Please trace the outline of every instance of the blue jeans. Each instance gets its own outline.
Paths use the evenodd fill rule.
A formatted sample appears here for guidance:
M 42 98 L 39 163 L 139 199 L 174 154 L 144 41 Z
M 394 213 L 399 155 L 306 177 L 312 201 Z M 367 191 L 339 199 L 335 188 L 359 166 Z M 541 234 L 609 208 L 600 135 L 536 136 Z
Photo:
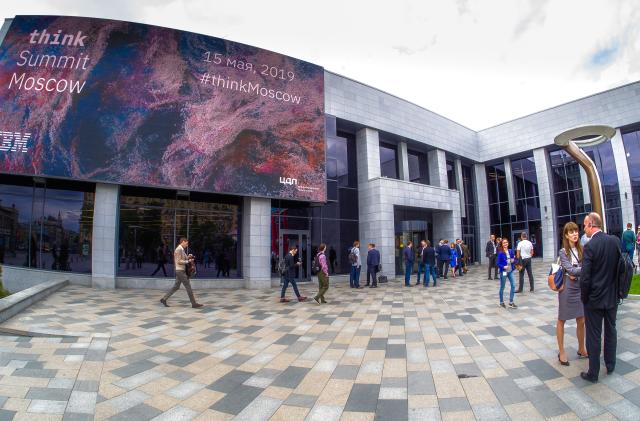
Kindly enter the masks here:
M 437 276 L 438 278 L 436 266 L 434 265 L 425 264 L 424 284 L 424 288 L 429 286 L 429 278 L 430 274 L 433 279 L 433 286 L 436 286 L 437 282 Z
M 463 270 L 462 259 L 460 258 L 458 258 L 457 262 L 457 266 L 458 274 L 459 276 L 463 276 Z
M 425 263 L 419 262 L 418 265 L 417 277 L 417 281 L 416 285 L 420 284 L 421 273 L 425 273 L 424 277 L 426 283 L 428 280 L 428 274 L 425 270 Z
M 353 288 L 359 288 L 359 279 L 361 270 L 361 266 L 351 266 L 350 277 L 350 287 Z
M 504 275 L 505 271 L 500 271 L 500 288 L 499 293 L 500 303 L 505 303 L 503 298 L 506 281 L 507 277 L 510 282 L 510 303 L 514 303 L 515 287 L 515 282 L 513 276 L 513 271 L 507 273 L 506 278 Z
M 412 272 L 413 267 L 413 263 L 412 261 L 410 262 L 406 262 L 405 265 L 405 286 L 409 286 L 410 284 L 410 279 Z
M 285 292 L 290 282 L 294 290 L 296 297 L 300 297 L 300 295 L 295 278 L 291 277 L 292 278 L 285 276 L 281 292 L 281 298 L 285 298 Z

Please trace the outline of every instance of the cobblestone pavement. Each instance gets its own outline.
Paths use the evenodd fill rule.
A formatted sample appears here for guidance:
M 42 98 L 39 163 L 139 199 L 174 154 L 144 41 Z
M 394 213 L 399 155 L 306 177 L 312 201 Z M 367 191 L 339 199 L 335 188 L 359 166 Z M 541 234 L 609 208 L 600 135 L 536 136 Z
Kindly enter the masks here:
M 343 284 L 333 285 L 327 295 L 330 304 L 318 306 L 315 302 L 278 304 L 278 291 L 220 290 L 196 294 L 206 308 L 193 310 L 183 289 L 170 299 L 170 309 L 159 305 L 160 292 L 133 290 L 106 291 L 73 286 L 63 289 L 4 324 L 0 327 L 48 333 L 51 337 L 0 336 L 0 419 L 129 420 L 164 419 L 241 420 L 369 420 L 412 420 L 589 419 L 640 419 L 640 301 L 624 303 L 619 313 L 619 342 L 616 372 L 608 376 L 602 372 L 599 384 L 592 385 L 578 378 L 587 363 L 576 356 L 575 322 L 566 329 L 570 367 L 559 366 L 556 355 L 555 326 L 557 299 L 544 283 L 547 264 L 536 263 L 537 291 L 517 296 L 518 310 L 498 308 L 497 281 L 486 280 L 486 269 L 475 267 L 470 275 L 442 282 L 437 288 L 405 287 L 397 280 L 376 289 L 351 290 Z M 315 284 L 301 287 L 311 297 Z

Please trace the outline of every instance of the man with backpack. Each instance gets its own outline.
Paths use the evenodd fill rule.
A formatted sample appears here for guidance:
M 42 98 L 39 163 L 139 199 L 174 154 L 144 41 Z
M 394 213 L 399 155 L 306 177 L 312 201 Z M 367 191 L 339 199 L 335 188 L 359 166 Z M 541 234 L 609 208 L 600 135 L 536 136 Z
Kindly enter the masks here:
M 360 289 L 359 279 L 361 270 L 360 249 L 359 251 L 360 244 L 358 240 L 353 243 L 353 247 L 350 249 L 348 259 L 351 265 L 350 278 L 350 287 Z
M 608 375 L 615 371 L 617 339 L 616 319 L 619 300 L 628 293 L 628 287 L 620 287 L 620 268 L 626 257 L 622 255 L 618 239 L 601 231 L 602 225 L 602 218 L 596 213 L 592 212 L 584 218 L 584 231 L 590 239 L 584 248 L 582 267 L 580 280 L 581 300 L 584 305 L 584 309 L 586 321 L 586 344 L 589 360 L 589 370 L 580 374 L 581 378 L 593 383 L 597 382 L 600 368 L 601 338 L 604 322 L 604 359 Z
M 302 265 L 300 261 L 296 262 L 295 257 L 298 251 L 297 246 L 293 245 L 290 248 L 284 259 L 284 273 L 283 275 L 284 279 L 281 294 L 280 302 L 285 303 L 291 301 L 284 297 L 289 284 L 289 282 L 292 286 L 299 302 L 306 301 L 307 297 L 305 296 L 301 296 L 298 289 L 296 281 L 296 267 Z
M 321 243 L 318 249 L 318 253 L 314 259 L 314 270 L 317 270 L 319 284 L 319 288 L 318 292 L 314 298 L 317 304 L 321 304 L 327 303 L 325 299 L 325 294 L 329 288 L 329 269 L 327 263 L 327 259 L 325 255 L 326 245 L 327 244 Z

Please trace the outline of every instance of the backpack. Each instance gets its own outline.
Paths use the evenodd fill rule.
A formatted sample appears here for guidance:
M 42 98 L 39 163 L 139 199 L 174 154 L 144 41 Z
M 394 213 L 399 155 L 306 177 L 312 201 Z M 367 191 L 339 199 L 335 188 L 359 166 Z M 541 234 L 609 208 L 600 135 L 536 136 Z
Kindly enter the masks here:
M 348 261 L 353 265 L 357 263 L 357 256 L 354 251 L 354 248 L 352 248 L 348 256 Z
M 617 271 L 617 296 L 620 301 L 627 298 L 629 294 L 632 279 L 634 272 L 634 267 L 632 262 L 628 253 L 622 252 L 619 259 Z
M 282 258 L 278 260 L 277 267 L 277 272 L 282 276 L 286 273 L 287 269 L 286 263 L 285 259 Z
M 312 265 L 312 272 L 315 274 L 319 272 L 320 272 L 321 269 L 319 259 L 320 253 L 318 253 L 314 258 Z

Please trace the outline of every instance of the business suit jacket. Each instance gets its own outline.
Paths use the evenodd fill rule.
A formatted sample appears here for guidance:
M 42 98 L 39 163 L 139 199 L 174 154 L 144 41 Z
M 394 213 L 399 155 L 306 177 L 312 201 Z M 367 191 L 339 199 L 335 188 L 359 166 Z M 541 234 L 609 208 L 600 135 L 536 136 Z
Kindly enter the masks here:
M 494 250 L 495 243 L 489 240 L 486 244 L 486 250 L 485 248 L 486 256 L 486 257 L 490 258 L 496 254 L 496 253 Z
M 438 260 L 442 261 L 446 261 L 450 260 L 451 249 L 449 245 L 448 244 L 444 244 L 439 247 L 438 251 Z
M 618 302 L 617 293 L 617 271 L 619 259 L 621 254 L 620 247 L 620 242 L 617 237 L 611 236 L 603 232 L 599 232 L 594 234 L 584 248 L 581 275 L 580 279 L 581 299 L 586 308 L 593 309 L 608 309 L 615 308 Z
M 405 262 L 406 263 L 412 264 L 414 260 L 414 252 L 413 247 L 405 247 L 403 254 Z
M 368 251 L 367 256 L 367 266 L 370 267 L 375 267 L 380 264 L 380 254 L 378 250 L 376 249 L 372 249 Z
M 429 246 L 431 247 L 425 247 L 422 252 L 422 263 L 427 264 L 433 266 L 435 266 L 436 262 L 436 253 L 434 247 Z

